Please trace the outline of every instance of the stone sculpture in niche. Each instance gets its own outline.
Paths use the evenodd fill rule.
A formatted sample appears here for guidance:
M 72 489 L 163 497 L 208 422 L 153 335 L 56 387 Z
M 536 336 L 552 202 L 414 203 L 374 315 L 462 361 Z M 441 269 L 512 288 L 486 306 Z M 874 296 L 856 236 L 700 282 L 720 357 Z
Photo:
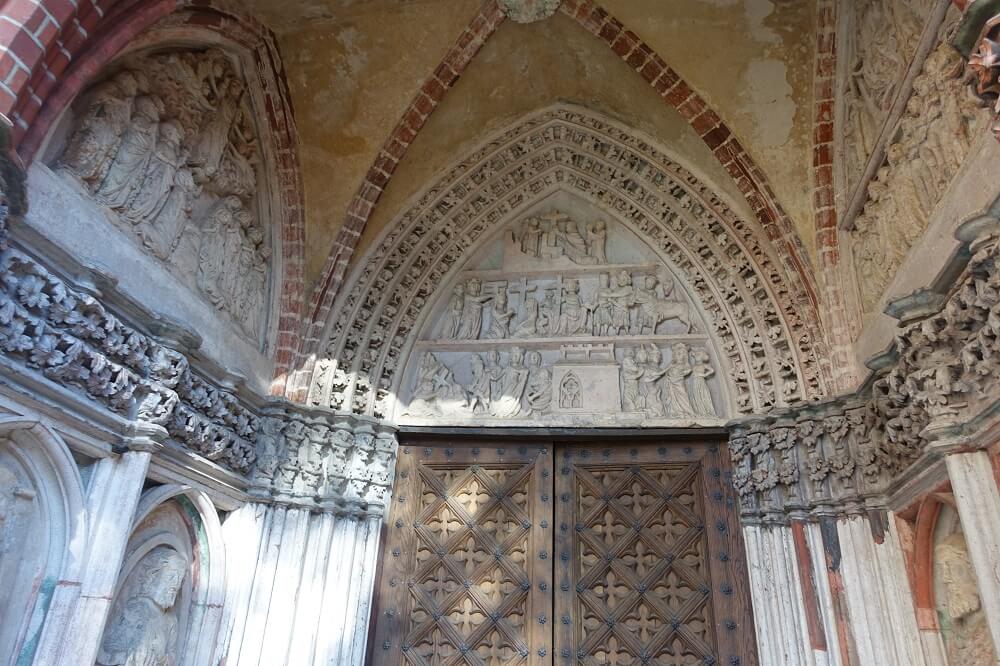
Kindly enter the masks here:
M 186 557 L 170 546 L 162 545 L 156 547 L 141 559 L 117 596 L 98 655 L 97 664 L 104 666 L 166 666 L 177 663 L 178 620 L 175 605 L 188 569 Z
M 960 531 L 946 537 L 934 547 L 934 574 L 942 584 L 946 598 L 937 602 L 947 613 L 949 625 L 944 632 L 948 662 L 953 666 L 969 666 L 996 663 L 990 633 L 964 536 Z
M 261 158 L 245 83 L 230 58 L 216 48 L 202 51 L 188 50 L 132 56 L 115 65 L 116 72 L 85 91 L 77 102 L 69 138 L 57 161 L 60 170 L 79 182 L 93 198 L 111 210 L 113 220 L 184 283 L 230 317 L 247 338 L 259 343 L 265 324 L 271 265 L 270 235 L 261 217 L 260 184 L 257 171 Z

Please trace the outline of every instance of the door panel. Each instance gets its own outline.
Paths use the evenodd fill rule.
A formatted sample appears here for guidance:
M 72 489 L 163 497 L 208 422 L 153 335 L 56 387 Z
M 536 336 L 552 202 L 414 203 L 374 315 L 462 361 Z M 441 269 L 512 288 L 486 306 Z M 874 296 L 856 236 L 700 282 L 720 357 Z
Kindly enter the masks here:
M 493 439 L 472 443 L 420 439 L 401 447 L 393 505 L 386 527 L 370 663 L 379 666 L 406 664 L 491 666 L 561 664 L 601 665 L 756 664 L 752 617 L 735 499 L 728 478 L 728 460 L 714 444 L 635 445 L 565 444 L 534 440 L 522 443 Z
M 717 445 L 606 447 L 589 445 L 561 447 L 557 452 L 556 497 L 556 650 L 563 663 L 595 664 L 755 664 L 751 606 L 745 590 L 746 573 L 735 504 Z
M 528 444 L 493 447 L 421 442 L 419 446 L 402 447 L 392 508 L 387 525 L 376 632 L 371 664 L 390 664 L 503 666 L 518 664 L 550 664 L 551 631 L 547 621 L 552 614 L 551 561 L 552 472 L 549 445 Z

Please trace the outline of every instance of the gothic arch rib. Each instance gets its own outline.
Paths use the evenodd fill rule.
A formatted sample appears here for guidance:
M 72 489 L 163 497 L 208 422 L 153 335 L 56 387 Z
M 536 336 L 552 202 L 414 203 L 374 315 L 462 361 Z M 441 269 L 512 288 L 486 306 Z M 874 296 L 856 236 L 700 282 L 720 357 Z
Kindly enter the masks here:
M 325 348 L 315 366 L 308 399 L 311 404 L 388 418 L 410 347 L 430 302 L 482 237 L 552 191 L 562 188 L 613 214 L 684 273 L 689 288 L 714 322 L 714 336 L 726 352 L 731 394 L 736 395 L 736 411 L 746 413 L 821 395 L 824 389 L 818 359 L 822 358 L 814 310 L 794 271 L 786 269 L 758 223 L 739 220 L 722 199 L 651 140 L 592 111 L 570 105 L 557 105 L 524 118 L 451 167 L 398 217 L 355 270 L 337 302 L 323 337 Z
M 740 189 L 775 248 L 781 263 L 798 274 L 797 281 L 814 314 L 819 315 L 817 291 L 801 242 L 785 212 L 777 201 L 765 175 L 714 110 L 651 48 L 594 0 L 563 0 L 559 10 L 606 44 L 656 90 L 666 104 L 678 111 L 712 152 Z M 307 309 L 309 316 L 303 327 L 299 358 L 306 362 L 318 351 L 324 327 L 343 288 L 348 266 L 363 230 L 403 155 L 450 88 L 504 19 L 503 11 L 495 0 L 485 0 L 480 10 L 417 94 L 386 141 L 349 206 L 344 224 L 334 242 Z M 298 399 L 303 388 L 298 381 L 289 388 L 290 395 Z M 830 373 L 823 359 L 824 374 Z M 817 335 L 824 330 L 817 325 Z

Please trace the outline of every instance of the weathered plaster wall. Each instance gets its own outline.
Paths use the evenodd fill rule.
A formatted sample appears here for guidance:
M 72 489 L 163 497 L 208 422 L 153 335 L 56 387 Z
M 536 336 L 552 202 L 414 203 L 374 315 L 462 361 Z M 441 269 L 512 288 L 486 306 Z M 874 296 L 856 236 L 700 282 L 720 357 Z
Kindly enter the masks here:
M 740 193 L 714 156 L 681 116 L 663 102 L 653 89 L 607 46 L 560 13 L 547 21 L 525 25 L 508 21 L 502 24 L 435 111 L 401 162 L 361 238 L 354 258 L 355 262 L 415 194 L 433 181 L 449 163 L 470 152 L 493 131 L 498 131 L 528 113 L 560 101 L 576 103 L 595 109 L 653 137 L 709 182 L 720 184 L 743 216 L 753 218 Z
M 789 214 L 815 266 L 814 229 L 809 174 L 812 155 L 812 69 L 814 65 L 814 0 L 602 0 L 602 5 L 652 47 L 713 107 L 765 172 L 779 200 Z
M 309 5 L 318 17 L 332 11 L 337 18 L 309 20 L 301 17 L 283 23 L 274 3 L 260 3 L 262 13 L 277 29 L 298 126 L 306 208 L 306 268 L 307 284 L 317 279 L 350 201 L 385 140 L 424 81 L 435 68 L 479 7 L 478 0 L 447 0 L 447 10 L 441 2 L 374 3 L 325 8 L 321 2 Z

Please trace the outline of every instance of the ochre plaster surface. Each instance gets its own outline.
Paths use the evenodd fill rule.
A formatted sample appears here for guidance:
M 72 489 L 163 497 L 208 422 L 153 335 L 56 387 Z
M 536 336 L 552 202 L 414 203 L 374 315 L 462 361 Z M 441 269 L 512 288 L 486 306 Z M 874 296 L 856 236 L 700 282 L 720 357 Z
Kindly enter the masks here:
M 442 2 L 374 2 L 370 7 L 362 3 L 339 9 L 335 20 L 297 20 L 284 26 L 279 38 L 298 128 L 306 210 L 306 273 L 308 283 L 316 281 L 351 200 L 383 144 L 425 80 L 439 63 L 480 6 L 478 0 L 448 0 L 446 12 Z
M 406 154 L 368 224 L 353 258 L 356 262 L 387 225 L 404 210 L 412 197 L 438 177 L 450 163 L 470 153 L 493 132 L 499 131 L 532 112 L 563 101 L 591 108 L 649 135 L 684 164 L 718 186 L 746 219 L 753 216 L 735 185 L 706 146 L 675 110 L 666 105 L 649 85 L 603 43 L 572 20 L 560 14 L 544 22 L 525 25 L 505 21 L 471 64 L 431 117 Z
M 479 7 L 479 0 L 316 0 L 284 10 L 272 0 L 256 0 L 255 7 L 279 34 L 299 130 L 306 203 L 307 280 L 311 285 L 318 278 L 349 204 L 378 152 L 424 80 L 431 73 Z M 814 254 L 810 179 L 814 0 L 603 0 L 602 5 L 656 50 L 716 111 L 766 173 L 779 201 L 789 214 L 810 255 Z M 498 130 L 527 113 L 561 100 L 587 105 L 647 133 L 712 182 L 726 183 L 725 192 L 742 201 L 706 148 L 649 86 L 602 43 L 559 13 L 551 19 L 528 26 L 505 22 L 446 96 L 404 158 L 375 211 L 358 249 L 363 251 L 410 197 L 431 181 L 446 165 L 474 148 L 489 132 Z
M 814 229 L 810 180 L 813 110 L 812 72 L 814 65 L 814 0 L 602 0 L 602 5 L 661 55 L 715 110 L 765 172 L 779 200 L 791 218 L 815 265 Z

